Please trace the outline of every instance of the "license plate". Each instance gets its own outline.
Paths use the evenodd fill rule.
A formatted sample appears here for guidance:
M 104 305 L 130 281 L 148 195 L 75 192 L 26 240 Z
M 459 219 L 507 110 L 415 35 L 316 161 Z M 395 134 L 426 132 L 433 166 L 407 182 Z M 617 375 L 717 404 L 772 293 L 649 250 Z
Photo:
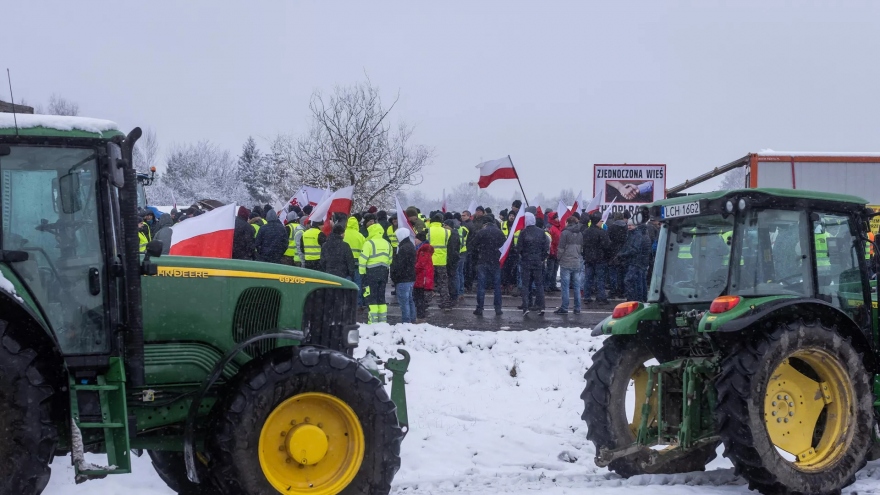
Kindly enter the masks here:
M 663 207 L 661 214 L 662 218 L 672 218 L 696 215 L 700 214 L 700 206 L 698 201 L 694 202 L 667 206 Z

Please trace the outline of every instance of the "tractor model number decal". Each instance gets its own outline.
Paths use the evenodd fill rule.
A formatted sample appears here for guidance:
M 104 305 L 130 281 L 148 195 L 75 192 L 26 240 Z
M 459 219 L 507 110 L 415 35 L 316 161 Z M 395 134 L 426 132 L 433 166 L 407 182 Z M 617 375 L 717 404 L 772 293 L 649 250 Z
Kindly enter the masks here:
M 332 281 L 306 277 L 275 274 L 235 270 L 213 269 L 166 267 L 159 266 L 157 275 L 161 277 L 190 278 L 210 278 L 214 277 L 247 278 L 274 280 L 282 283 L 293 284 L 297 284 L 316 283 L 328 285 L 340 286 L 340 283 Z

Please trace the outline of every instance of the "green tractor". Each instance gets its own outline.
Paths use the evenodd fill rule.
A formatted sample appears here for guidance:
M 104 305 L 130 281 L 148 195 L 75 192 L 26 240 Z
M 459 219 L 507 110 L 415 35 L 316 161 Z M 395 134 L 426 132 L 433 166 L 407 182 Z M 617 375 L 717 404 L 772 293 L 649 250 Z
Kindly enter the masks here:
M 400 445 L 407 429 L 404 379 L 410 356 L 384 362 L 393 377 L 391 398 L 374 358 L 362 364 L 352 357 L 359 340 L 355 285 L 347 280 L 300 268 L 238 260 L 161 256 L 161 243 L 155 240 L 141 257 L 137 235 L 138 181 L 130 159 L 140 128 L 124 136 L 112 122 L 90 119 L 0 114 L 0 384 L 0 494 L 39 495 L 48 483 L 53 456 L 71 455 L 77 482 L 131 472 L 132 456 L 147 453 L 161 478 L 180 494 L 386 494 L 400 463 Z M 96 465 L 85 453 L 106 453 L 106 465 Z
M 873 213 L 859 197 L 794 190 L 754 189 L 700 194 L 655 202 L 636 216 L 641 220 L 649 215 L 660 218 L 657 251 L 646 302 L 623 302 L 593 332 L 607 337 L 586 374 L 584 419 L 597 453 L 596 462 L 626 477 L 649 473 L 676 473 L 703 470 L 723 442 L 725 455 L 752 489 L 767 494 L 834 494 L 853 482 L 876 445 L 876 417 L 880 404 L 874 400 L 880 381 L 876 287 L 871 275 L 870 258 L 875 246 L 867 228 Z

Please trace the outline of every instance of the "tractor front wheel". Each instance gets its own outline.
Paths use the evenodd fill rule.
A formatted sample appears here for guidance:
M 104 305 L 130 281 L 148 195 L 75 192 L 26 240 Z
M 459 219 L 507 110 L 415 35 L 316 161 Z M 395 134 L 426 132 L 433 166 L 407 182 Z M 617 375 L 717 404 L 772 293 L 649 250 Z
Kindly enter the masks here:
M 645 363 L 654 358 L 652 354 L 635 336 L 611 336 L 605 340 L 601 349 L 593 355 L 593 363 L 585 375 L 586 387 L 581 397 L 584 401 L 585 408 L 582 417 L 588 425 L 588 439 L 594 443 L 597 453 L 602 449 L 614 450 L 630 446 L 636 442 L 636 436 L 641 420 L 641 405 L 646 401 L 647 377 Z M 716 457 L 716 443 L 696 448 L 680 457 L 663 462 L 661 453 L 660 462 L 655 465 L 646 465 L 650 448 L 644 447 L 637 454 L 613 460 L 607 468 L 624 477 L 645 474 L 665 473 L 670 474 L 705 470 L 706 464 Z M 631 418 L 626 409 L 627 391 L 632 387 L 635 394 L 635 407 Z M 652 401 L 652 413 L 648 420 L 648 426 L 656 423 L 656 393 Z
M 833 330 L 818 323 L 807 324 L 800 322 L 781 326 L 772 332 L 754 335 L 722 362 L 722 370 L 716 382 L 717 397 L 716 424 L 726 448 L 725 454 L 733 463 L 738 474 L 747 480 L 751 489 L 773 495 L 802 493 L 835 494 L 854 481 L 856 472 L 864 465 L 872 438 L 873 410 L 869 375 L 860 356 L 850 343 Z
M 339 352 L 309 347 L 283 347 L 247 364 L 228 386 L 226 394 L 216 407 L 209 440 L 209 450 L 212 456 L 211 469 L 215 482 L 231 495 L 264 495 L 272 493 L 291 495 L 379 495 L 389 493 L 392 479 L 400 465 L 399 451 L 402 434 L 397 421 L 396 408 L 379 380 L 352 358 Z
M 58 442 L 58 434 L 50 416 L 54 388 L 47 379 L 48 370 L 43 369 L 37 352 L 18 341 L 12 334 L 12 323 L 0 319 L 0 460 L 0 494 L 37 495 L 43 491 L 49 480 L 51 471 L 49 465 Z
M 190 481 L 187 477 L 185 462 L 183 452 L 175 451 L 155 451 L 149 450 L 148 454 L 157 473 L 169 488 L 180 495 L 207 495 L 212 493 L 212 489 L 207 486 L 207 469 L 197 460 L 197 470 L 202 484 L 197 484 Z

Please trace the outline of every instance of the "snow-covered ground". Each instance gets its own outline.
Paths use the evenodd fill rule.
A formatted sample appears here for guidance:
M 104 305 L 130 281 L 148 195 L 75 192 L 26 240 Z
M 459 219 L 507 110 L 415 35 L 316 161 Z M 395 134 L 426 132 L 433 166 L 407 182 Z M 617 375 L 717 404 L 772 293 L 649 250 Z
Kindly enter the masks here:
M 583 407 L 579 397 L 584 385 L 583 374 L 591 362 L 591 354 L 601 346 L 602 338 L 591 337 L 589 329 L 544 329 L 535 331 L 490 333 L 454 330 L 426 325 L 362 325 L 360 355 L 372 348 L 378 356 L 392 357 L 397 348 L 406 348 L 412 355 L 407 387 L 411 429 L 402 446 L 402 467 L 395 479 L 393 494 L 522 494 L 538 492 L 549 495 L 586 493 L 588 487 L 593 494 L 664 495 L 749 493 L 742 480 L 735 476 L 729 463 L 719 455 L 706 472 L 671 476 L 657 475 L 623 479 L 593 464 L 594 448 L 586 439 L 586 427 L 580 417 Z M 135 474 L 74 485 L 69 459 L 58 459 L 53 465 L 53 475 L 47 495 L 155 495 L 172 493 L 155 474 L 146 455 L 134 461 Z M 880 463 L 872 463 L 860 473 L 857 483 L 844 493 L 880 493 Z

